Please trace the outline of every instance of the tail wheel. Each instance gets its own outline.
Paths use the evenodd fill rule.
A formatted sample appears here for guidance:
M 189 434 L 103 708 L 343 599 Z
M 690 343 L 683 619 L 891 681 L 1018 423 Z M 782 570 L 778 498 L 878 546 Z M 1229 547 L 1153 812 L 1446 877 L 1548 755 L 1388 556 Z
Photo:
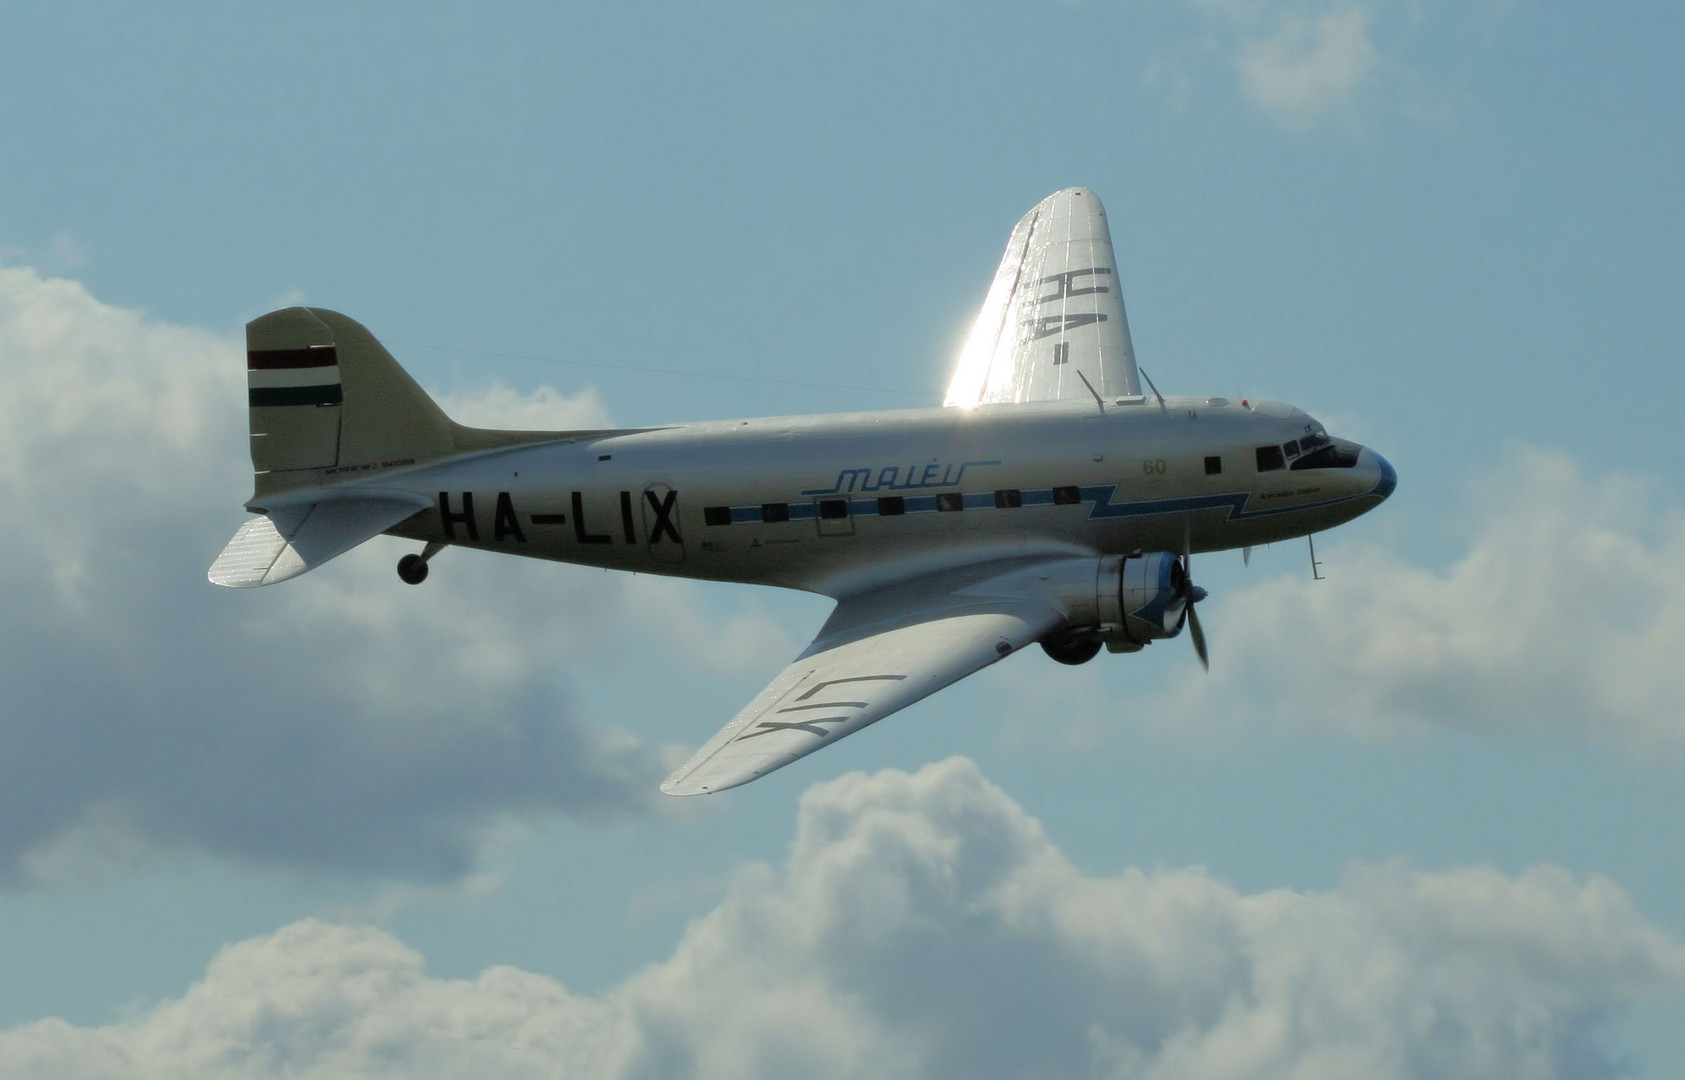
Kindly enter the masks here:
M 407 584 L 418 585 L 425 581 L 428 575 L 428 563 L 421 555 L 412 553 L 404 556 L 397 562 L 397 573 L 401 580 Z

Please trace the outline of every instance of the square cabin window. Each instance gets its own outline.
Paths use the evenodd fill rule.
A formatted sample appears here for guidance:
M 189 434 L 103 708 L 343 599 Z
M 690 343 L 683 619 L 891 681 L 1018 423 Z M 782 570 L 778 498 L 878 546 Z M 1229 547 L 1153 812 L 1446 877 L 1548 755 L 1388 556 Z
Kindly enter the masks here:
M 1276 445 L 1256 447 L 1256 465 L 1259 472 L 1273 471 L 1284 468 L 1285 462 L 1281 447 Z
M 890 496 L 888 497 L 880 497 L 877 501 L 879 516 L 899 516 L 905 514 L 905 498 L 900 496 Z
M 1222 471 L 1222 457 L 1213 455 L 1204 457 L 1204 466 L 1206 475 L 1220 475 Z
M 994 506 L 999 509 L 1018 508 L 1022 506 L 1022 497 L 1020 489 L 1004 489 L 994 492 Z
M 1073 505 L 1081 502 L 1080 491 L 1077 486 L 1059 486 L 1052 489 L 1053 501 L 1056 505 Z
M 937 511 L 959 511 L 964 509 L 964 498 L 961 493 L 953 492 L 943 492 L 936 496 Z
M 789 507 L 787 503 L 769 503 L 762 506 L 763 521 L 768 523 L 785 522 L 789 521 Z
M 820 517 L 824 519 L 840 519 L 848 516 L 848 501 L 843 499 L 826 499 L 819 503 Z
M 704 519 L 707 526 L 731 525 L 731 512 L 729 507 L 723 506 L 714 506 L 704 508 Z

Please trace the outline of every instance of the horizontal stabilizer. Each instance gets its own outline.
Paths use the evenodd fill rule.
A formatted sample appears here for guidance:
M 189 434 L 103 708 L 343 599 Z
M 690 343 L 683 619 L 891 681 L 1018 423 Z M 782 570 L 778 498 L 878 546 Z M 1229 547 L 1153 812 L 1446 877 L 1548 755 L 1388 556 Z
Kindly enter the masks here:
M 243 524 L 207 572 L 209 580 L 216 585 L 235 588 L 252 588 L 288 580 L 324 563 L 432 505 L 424 496 L 394 492 L 341 492 L 306 503 L 274 507 Z

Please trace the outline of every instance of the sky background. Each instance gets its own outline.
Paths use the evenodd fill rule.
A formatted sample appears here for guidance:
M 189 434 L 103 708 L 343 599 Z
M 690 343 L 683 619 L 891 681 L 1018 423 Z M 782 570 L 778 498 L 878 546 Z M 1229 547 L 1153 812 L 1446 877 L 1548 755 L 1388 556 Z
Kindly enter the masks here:
M 1685 329 L 1685 14 L 1667 4 L 1205 0 L 986 3 L 820 0 L 656 5 L 63 3 L 0 8 L 0 904 L 0 1076 L 1674 1076 L 1685 1057 L 1685 477 L 1678 439 Z M 1181 639 L 1073 669 L 1018 656 L 752 786 L 709 799 L 666 800 L 655 786 L 806 644 L 829 608 L 822 598 L 447 552 L 417 590 L 391 572 L 410 545 L 384 537 L 284 587 L 239 593 L 209 587 L 203 571 L 246 516 L 243 322 L 287 303 L 326 305 L 363 321 L 458 420 L 516 427 L 570 427 L 935 405 L 1015 220 L 1045 194 L 1080 183 L 1106 202 L 1138 359 L 1165 392 L 1281 398 L 1389 457 L 1401 482 L 1385 507 L 1322 538 L 1319 583 L 1300 544 L 1200 559 L 1211 674 Z

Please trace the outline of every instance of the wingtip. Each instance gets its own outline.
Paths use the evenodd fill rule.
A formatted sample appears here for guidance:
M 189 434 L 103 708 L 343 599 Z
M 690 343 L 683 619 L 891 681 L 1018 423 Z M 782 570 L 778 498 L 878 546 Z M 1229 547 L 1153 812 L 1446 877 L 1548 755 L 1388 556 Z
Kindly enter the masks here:
M 1074 202 L 1078 199 L 1082 199 L 1092 204 L 1092 209 L 1103 215 L 1105 210 L 1093 189 L 1085 186 L 1071 186 L 1054 192 L 1043 199 L 1036 209 L 1043 209 L 1058 201 L 1065 201 Z
M 725 772 L 718 768 L 711 770 L 712 775 L 701 776 L 711 771 L 696 767 L 686 767 L 673 775 L 660 786 L 661 793 L 676 797 L 687 797 L 714 794 L 746 784 L 766 774 L 770 769 L 744 769 L 734 772 Z

